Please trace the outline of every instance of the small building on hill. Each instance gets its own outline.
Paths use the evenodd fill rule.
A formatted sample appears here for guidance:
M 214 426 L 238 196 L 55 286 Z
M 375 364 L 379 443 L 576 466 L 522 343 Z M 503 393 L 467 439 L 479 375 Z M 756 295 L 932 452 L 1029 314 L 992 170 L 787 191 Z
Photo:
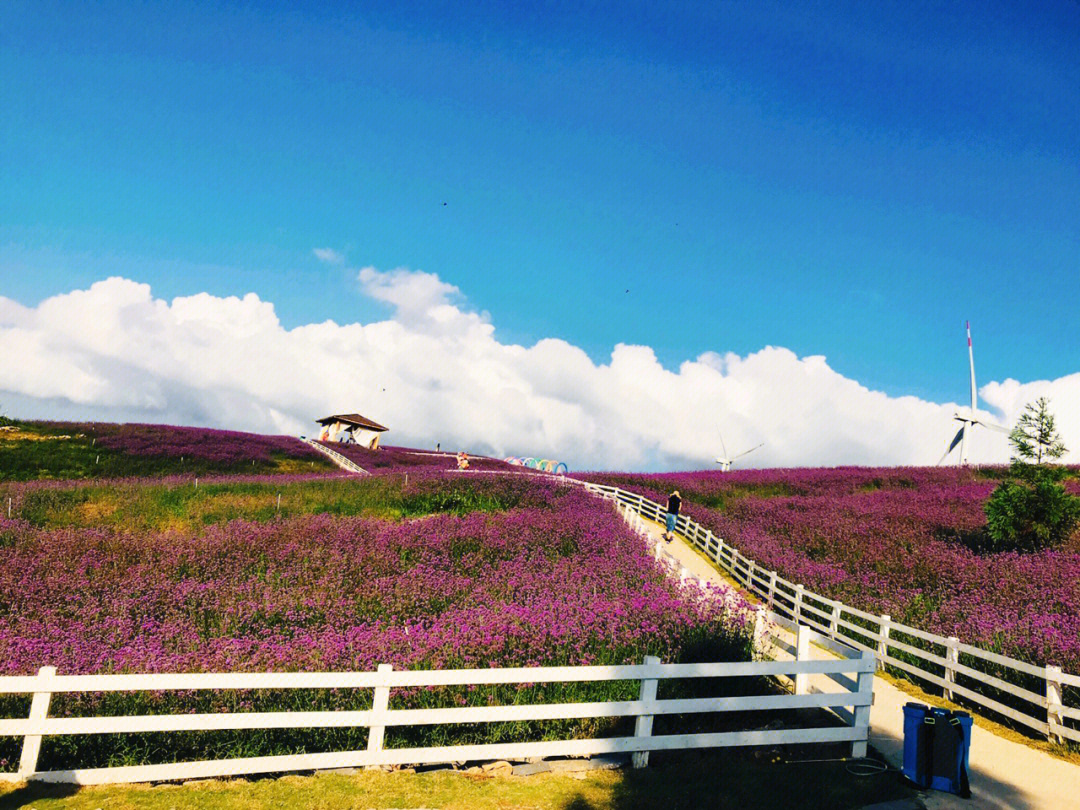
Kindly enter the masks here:
M 315 421 L 323 427 L 318 438 L 322 441 L 333 441 L 358 444 L 373 450 L 378 448 L 380 433 L 385 432 L 389 429 L 359 414 L 335 414 Z

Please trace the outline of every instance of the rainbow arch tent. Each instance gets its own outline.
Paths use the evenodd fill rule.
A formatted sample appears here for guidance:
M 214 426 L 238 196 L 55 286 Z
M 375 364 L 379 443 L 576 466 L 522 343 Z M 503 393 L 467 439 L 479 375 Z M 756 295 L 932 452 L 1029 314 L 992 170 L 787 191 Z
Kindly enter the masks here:
M 508 457 L 503 460 L 509 464 L 538 470 L 550 473 L 564 475 L 568 473 L 568 468 L 565 463 L 550 459 L 544 459 L 532 457 Z

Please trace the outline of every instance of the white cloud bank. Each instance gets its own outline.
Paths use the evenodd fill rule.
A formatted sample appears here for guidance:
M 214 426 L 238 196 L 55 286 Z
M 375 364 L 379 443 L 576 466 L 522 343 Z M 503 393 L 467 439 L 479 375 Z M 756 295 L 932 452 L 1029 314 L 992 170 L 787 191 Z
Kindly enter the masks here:
M 167 302 L 154 297 L 148 285 L 117 277 L 27 307 L 0 296 L 0 403 L 9 414 L 24 417 L 108 419 L 195 424 L 269 432 L 314 433 L 313 419 L 335 412 L 358 411 L 391 427 L 387 442 L 508 455 L 538 455 L 565 460 L 572 468 L 679 469 L 710 467 L 719 451 L 717 424 L 731 453 L 765 442 L 746 462 L 751 466 L 935 464 L 957 428 L 951 418 L 956 406 L 874 392 L 832 370 L 822 356 L 799 357 L 785 348 L 767 347 L 746 357 L 708 353 L 682 363 L 676 373 L 664 369 L 648 346 L 616 345 L 608 362 L 597 365 L 579 348 L 559 339 L 544 339 L 530 347 L 499 343 L 487 318 L 460 306 L 461 291 L 432 274 L 400 269 L 383 273 L 369 266 L 357 274 L 363 293 L 394 308 L 390 319 L 366 324 L 317 323 L 284 330 L 272 305 L 254 296 L 218 298 L 204 293 Z M 992 382 L 980 389 L 985 401 L 1001 411 L 987 416 L 1011 425 L 1026 403 L 1043 394 L 1050 396 L 1066 445 L 1080 449 L 1080 376 L 1079 372 L 1051 382 Z M 1005 437 L 982 430 L 975 436 L 969 457 L 976 461 L 1003 462 L 1009 457 Z M 340 255 L 329 250 L 322 260 L 337 263 Z

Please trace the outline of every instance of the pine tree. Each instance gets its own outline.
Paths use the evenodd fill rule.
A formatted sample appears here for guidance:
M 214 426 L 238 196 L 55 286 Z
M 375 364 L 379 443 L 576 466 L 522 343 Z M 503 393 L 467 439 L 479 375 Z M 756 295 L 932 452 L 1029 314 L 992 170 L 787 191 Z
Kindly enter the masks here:
M 1045 397 L 1041 397 L 1033 403 L 1028 404 L 1009 436 L 1016 454 L 1016 460 L 1020 460 L 1042 464 L 1044 459 L 1056 459 L 1068 452 L 1055 428 L 1054 416 L 1048 410 L 1049 400 Z
M 1010 471 L 1011 480 L 1004 480 L 991 495 L 984 507 L 987 519 L 988 551 L 1036 551 L 1057 545 L 1066 540 L 1080 521 L 1080 499 L 1068 493 L 1059 482 L 1067 473 L 1066 468 L 1043 464 L 1044 460 L 1061 458 L 1067 451 L 1056 429 L 1047 398 L 1043 397 L 1028 404 L 1009 437 L 1015 452 Z

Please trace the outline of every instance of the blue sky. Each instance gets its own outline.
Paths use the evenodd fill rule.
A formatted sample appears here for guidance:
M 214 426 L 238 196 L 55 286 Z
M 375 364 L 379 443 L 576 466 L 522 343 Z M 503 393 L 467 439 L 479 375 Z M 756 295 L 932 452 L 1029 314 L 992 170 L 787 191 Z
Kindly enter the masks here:
M 386 306 L 360 293 L 352 267 L 414 268 L 458 286 L 472 309 L 489 312 L 500 340 L 530 345 L 543 338 L 560 337 L 602 362 L 619 342 L 649 345 L 668 369 L 709 350 L 747 355 L 769 345 L 827 358 L 832 369 L 873 389 L 946 403 L 967 396 L 963 320 L 972 320 L 980 381 L 1053 379 L 1080 371 L 1080 7 L 1075 4 L 817 3 L 602 4 L 391 3 L 380 9 L 297 10 L 294 4 L 54 4 L 8 0 L 0 8 L 0 294 L 29 306 L 116 274 L 151 285 L 155 296 L 259 294 L 289 327 L 331 319 L 343 324 L 386 317 Z M 347 256 L 346 266 L 319 262 L 311 251 L 326 246 Z

